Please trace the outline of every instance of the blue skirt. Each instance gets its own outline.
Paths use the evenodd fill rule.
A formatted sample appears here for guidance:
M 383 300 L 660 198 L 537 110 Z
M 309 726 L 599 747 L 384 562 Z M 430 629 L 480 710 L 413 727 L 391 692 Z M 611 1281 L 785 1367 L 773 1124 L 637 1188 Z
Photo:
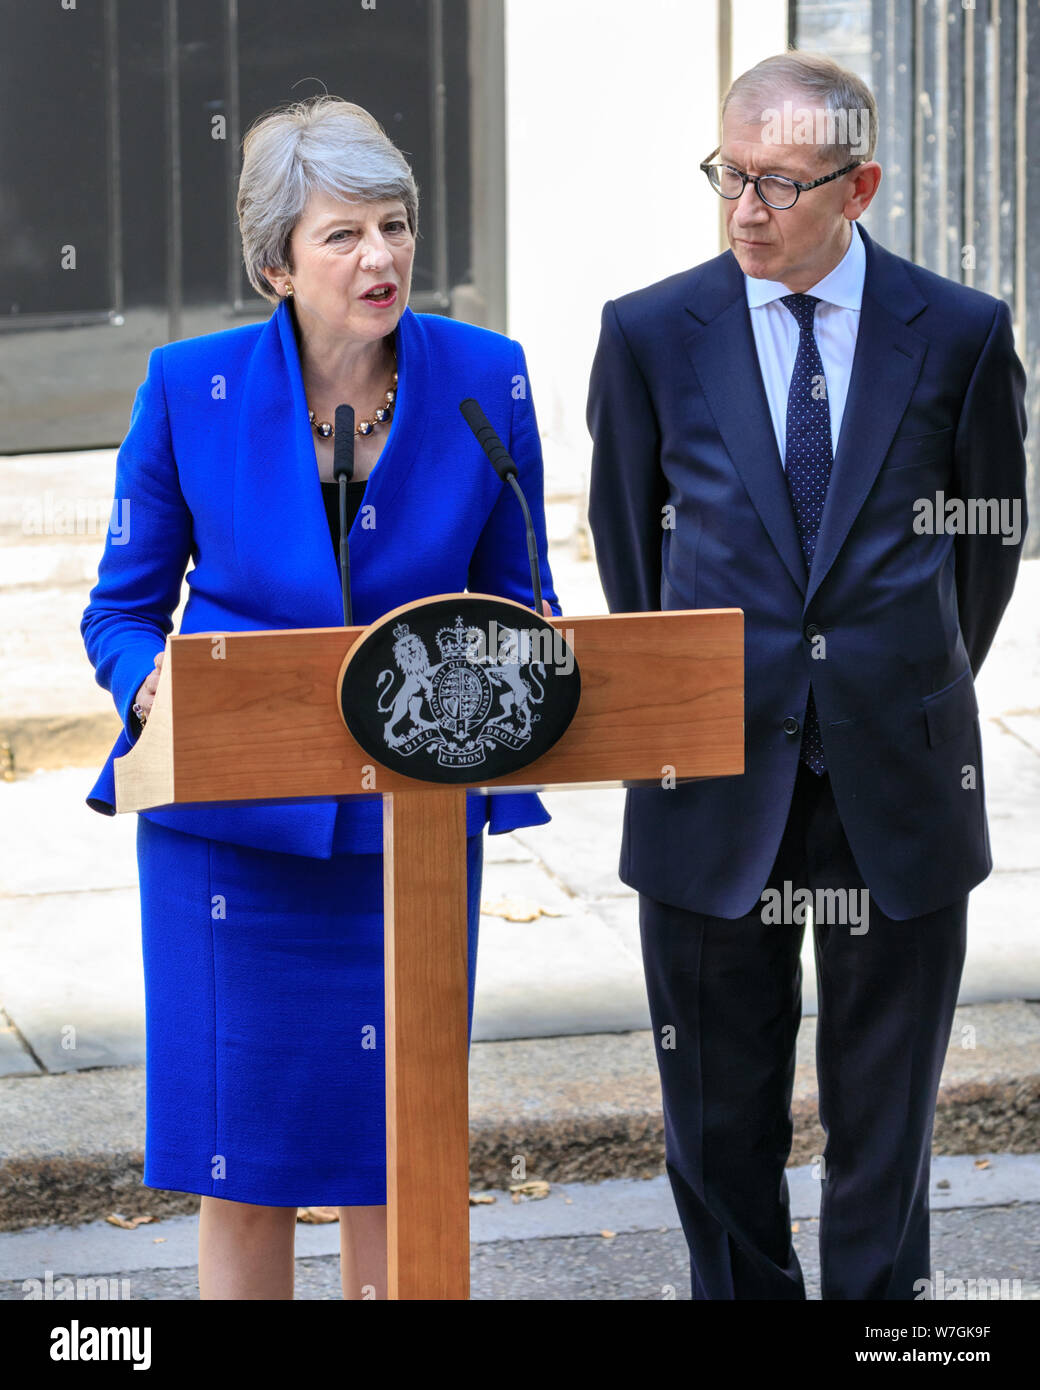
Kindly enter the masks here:
M 139 816 L 137 832 L 146 1008 L 146 1107 L 145 1186 L 270 1206 L 368 1206 L 386 1203 L 382 854 L 338 853 L 327 860 L 258 850 L 175 831 Z M 472 1017 L 483 843 L 480 833 L 467 839 L 470 1022 Z

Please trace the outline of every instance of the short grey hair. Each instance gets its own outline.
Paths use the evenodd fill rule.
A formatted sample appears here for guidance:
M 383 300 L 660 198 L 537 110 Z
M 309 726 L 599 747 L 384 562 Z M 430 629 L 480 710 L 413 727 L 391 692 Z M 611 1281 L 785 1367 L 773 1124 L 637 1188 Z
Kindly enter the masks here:
M 842 67 L 827 55 L 806 52 L 790 51 L 765 59 L 733 80 L 723 100 L 722 120 L 732 102 L 743 111 L 763 113 L 786 95 L 796 94 L 805 97 L 808 107 L 832 113 L 866 112 L 865 153 L 851 133 L 852 125 L 845 120 L 845 139 L 841 135 L 841 123 L 835 123 L 837 140 L 815 144 L 820 161 L 841 168 L 855 160 L 865 161 L 874 160 L 878 134 L 878 116 L 875 98 L 866 82 L 855 73 Z
M 313 191 L 318 190 L 346 200 L 377 201 L 399 199 L 405 206 L 408 224 L 413 235 L 418 233 L 418 189 L 408 161 L 386 134 L 379 122 L 360 106 L 326 93 L 264 113 L 253 122 L 243 141 L 243 160 L 236 203 L 246 271 L 251 285 L 267 300 L 278 303 L 279 297 L 262 271 L 265 266 L 292 271 L 290 237 Z

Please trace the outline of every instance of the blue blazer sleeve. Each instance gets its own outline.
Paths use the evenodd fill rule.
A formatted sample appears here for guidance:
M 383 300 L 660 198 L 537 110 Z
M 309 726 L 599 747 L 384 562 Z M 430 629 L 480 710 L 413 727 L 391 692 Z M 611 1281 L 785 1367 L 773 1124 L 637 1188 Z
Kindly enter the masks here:
M 79 626 L 98 684 L 111 693 L 130 743 L 140 737 L 141 727 L 131 708 L 139 688 L 154 668 L 154 656 L 164 648 L 180 598 L 182 583 L 192 548 L 192 520 L 178 483 L 169 427 L 163 374 L 162 347 L 150 352 L 146 379 L 138 389 L 132 410 L 129 430 L 117 454 L 114 505 L 121 506 L 124 525 L 121 535 L 109 526 L 95 584 Z

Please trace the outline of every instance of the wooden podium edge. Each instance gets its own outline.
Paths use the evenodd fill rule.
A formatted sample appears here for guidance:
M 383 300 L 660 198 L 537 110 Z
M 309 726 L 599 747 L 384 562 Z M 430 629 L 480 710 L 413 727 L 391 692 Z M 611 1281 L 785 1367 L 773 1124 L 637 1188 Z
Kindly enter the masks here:
M 153 705 L 140 735 L 127 754 L 114 760 L 113 769 L 117 811 L 121 803 L 125 805 L 145 799 L 144 786 L 152 793 L 157 786 L 169 799 L 161 804 L 173 804 L 175 795 L 173 706 L 172 688 L 175 660 L 171 637 L 168 636 Z M 157 804 L 152 797 L 152 807 Z
M 171 634 L 167 637 L 164 660 L 152 710 L 139 738 L 127 753 L 113 762 L 117 814 L 176 806 L 248 805 L 253 798 L 176 802 L 175 739 L 172 684 L 176 666 L 176 646 L 197 640 L 211 643 L 214 637 L 286 636 L 294 633 L 339 634 L 350 639 L 338 673 L 339 682 L 363 635 L 415 608 L 457 597 L 486 599 L 516 608 L 521 613 L 536 616 L 530 607 L 496 595 L 466 593 L 458 595 L 435 595 L 396 607 L 368 626 L 336 626 L 302 629 L 251 629 L 240 632 L 218 630 Z M 744 614 L 740 608 L 704 608 L 589 614 L 554 615 L 541 620 L 564 632 L 570 624 L 610 623 L 621 618 L 724 616 L 737 617 L 743 632 Z M 610 779 L 585 782 L 537 780 L 537 761 L 532 782 L 477 782 L 460 789 L 498 788 L 510 792 L 540 792 L 577 785 L 587 789 L 626 789 L 655 785 L 655 779 Z M 682 783 L 712 779 L 717 776 L 740 776 L 745 772 L 745 749 L 742 741 L 739 764 L 724 772 L 680 777 Z M 446 784 L 413 779 L 398 790 L 443 791 Z M 279 801 L 297 802 L 303 806 L 323 797 L 277 797 Z M 346 735 L 351 737 L 336 696 L 337 715 Z

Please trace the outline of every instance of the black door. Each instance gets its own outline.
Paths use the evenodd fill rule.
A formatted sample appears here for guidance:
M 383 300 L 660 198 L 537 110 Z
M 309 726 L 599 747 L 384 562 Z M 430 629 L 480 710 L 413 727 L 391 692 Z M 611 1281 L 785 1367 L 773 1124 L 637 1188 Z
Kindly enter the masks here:
M 7 253 L 0 263 L 0 453 L 118 445 L 127 428 L 129 405 L 153 345 L 269 315 L 271 306 L 255 294 L 244 275 L 234 204 L 242 137 L 255 117 L 272 107 L 327 91 L 370 109 L 411 161 L 420 190 L 420 227 L 410 304 L 418 311 L 450 312 L 452 290 L 470 280 L 471 185 L 467 0 L 211 0 L 3 0 L 0 76 L 5 94 L 6 137 L 0 144 L 0 223 Z

